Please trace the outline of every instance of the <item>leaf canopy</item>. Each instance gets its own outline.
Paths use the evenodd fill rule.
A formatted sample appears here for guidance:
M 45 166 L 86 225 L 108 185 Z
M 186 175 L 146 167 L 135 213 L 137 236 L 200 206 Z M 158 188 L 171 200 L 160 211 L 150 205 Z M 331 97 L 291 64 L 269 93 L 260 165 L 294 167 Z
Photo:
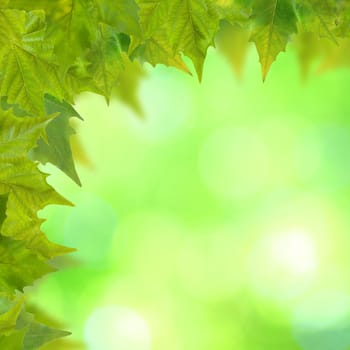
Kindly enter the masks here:
M 51 204 L 71 205 L 46 182 L 47 175 L 38 169 L 38 163 L 52 163 L 80 185 L 70 143 L 74 131 L 70 124 L 71 118 L 82 118 L 73 106 L 75 97 L 80 93 L 88 91 L 104 96 L 107 102 L 116 96 L 142 114 L 142 109 L 137 99 L 136 87 L 144 74 L 143 63 L 168 65 L 188 73 L 192 70 L 185 55 L 192 61 L 197 77 L 201 80 L 209 47 L 217 47 L 229 60 L 238 74 L 242 74 L 245 54 L 251 42 L 255 45 L 260 61 L 264 81 L 280 53 L 292 45 L 300 58 L 302 73 L 306 77 L 314 60 L 321 61 L 320 70 L 350 65 L 350 2 L 346 0 L 54 0 L 0 0 L 0 349 L 33 350 L 54 339 L 68 335 L 68 333 L 40 323 L 25 310 L 23 297 L 18 295 L 36 280 L 52 270 L 49 259 L 73 250 L 49 241 L 41 230 L 43 220 L 38 217 L 38 211 Z

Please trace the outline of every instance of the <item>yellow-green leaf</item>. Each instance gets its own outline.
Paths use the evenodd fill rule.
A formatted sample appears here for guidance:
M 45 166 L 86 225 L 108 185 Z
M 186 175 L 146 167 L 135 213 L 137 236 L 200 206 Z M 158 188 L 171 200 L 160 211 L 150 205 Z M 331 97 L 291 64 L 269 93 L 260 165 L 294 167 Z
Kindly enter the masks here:
M 285 51 L 287 43 L 290 41 L 292 34 L 297 33 L 297 19 L 293 0 L 256 0 L 253 5 L 252 20 L 252 30 L 251 41 L 255 42 L 259 55 L 262 68 L 263 81 L 265 79 L 272 64 L 280 52 Z
M 2 9 L 0 12 L 0 95 L 7 97 L 8 104 L 17 104 L 23 109 L 30 113 L 40 115 L 44 115 L 44 94 L 49 93 L 59 98 L 65 98 L 65 90 L 61 82 L 58 67 L 53 61 L 53 47 L 51 43 L 45 39 L 45 21 L 44 12 L 40 11 L 27 12 L 16 10 Z
M 44 256 L 50 258 L 57 255 L 63 254 L 72 250 L 50 243 L 40 229 L 43 220 L 37 217 L 37 212 L 50 204 L 71 204 L 55 192 L 52 187 L 47 184 L 46 179 L 47 175 L 38 170 L 36 163 L 28 159 L 28 152 L 35 146 L 38 139 L 43 135 L 47 124 L 51 119 L 51 117 L 15 117 L 11 110 L 5 111 L 0 111 L 0 194 L 8 194 L 7 212 L 7 216 L 2 226 L 2 234 L 17 240 L 24 240 L 27 247 L 34 250 Z

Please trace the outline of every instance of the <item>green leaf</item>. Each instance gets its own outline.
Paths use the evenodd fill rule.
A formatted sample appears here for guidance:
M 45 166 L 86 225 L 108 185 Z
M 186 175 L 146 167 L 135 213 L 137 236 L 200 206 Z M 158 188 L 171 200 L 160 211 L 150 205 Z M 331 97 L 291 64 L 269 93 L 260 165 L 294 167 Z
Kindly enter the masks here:
M 169 2 L 169 22 L 168 29 L 170 42 L 176 52 L 183 52 L 186 56 L 190 57 L 194 64 L 199 80 L 203 79 L 202 78 L 203 65 L 208 47 L 213 44 L 213 39 L 219 28 L 219 13 L 211 0 L 173 0 Z
M 16 328 L 17 320 L 23 307 L 24 299 L 20 298 L 14 300 L 10 300 L 9 298 L 2 296 L 0 299 L 0 339 L 4 336 L 9 335 Z M 0 347 L 2 349 L 11 349 L 4 347 Z M 0 341 L 0 345 L 2 344 L 1 339 Z
M 8 104 L 17 104 L 29 113 L 40 115 L 44 114 L 44 94 L 49 93 L 60 98 L 65 98 L 65 90 L 62 85 L 58 72 L 58 67 L 53 61 L 53 47 L 50 42 L 45 39 L 45 20 L 44 13 L 40 11 L 27 12 L 16 10 L 1 9 L 0 14 L 0 95 L 7 97 Z
M 3 223 L 2 228 L 2 234 L 17 240 L 25 240 L 27 247 L 34 250 L 47 258 L 66 253 L 72 250 L 49 242 L 40 229 L 43 220 L 37 217 L 37 212 L 50 204 L 60 204 L 69 205 L 70 203 L 58 194 L 47 184 L 46 179 L 47 175 L 38 170 L 36 163 L 28 159 L 28 152 L 35 146 L 38 139 L 44 135 L 44 131 L 51 117 L 27 117 L 23 118 L 15 117 L 11 110 L 5 111 L 0 111 L 0 194 L 8 194 L 7 217 Z
M 132 59 L 136 57 L 151 64 L 152 66 L 156 66 L 158 64 L 163 64 L 167 66 L 171 66 L 190 74 L 190 72 L 186 65 L 183 61 L 180 55 L 175 53 L 169 43 L 168 43 L 164 33 L 157 33 L 150 38 L 143 41 L 137 38 L 133 38 L 130 48 L 131 55 Z
M 27 112 L 20 108 L 20 106 L 16 104 L 9 104 L 6 97 L 1 97 L 0 103 L 1 105 L 1 109 L 5 110 L 6 111 L 10 109 L 12 109 L 13 112 L 15 116 L 20 117 L 25 117 L 32 116 L 31 114 Z
M 121 45 L 119 41 L 118 34 L 114 28 L 108 25 L 102 23 L 98 25 L 98 34 L 96 40 L 93 44 L 92 49 L 88 57 L 91 63 L 90 69 L 89 70 L 97 86 L 106 98 L 108 103 L 113 88 L 121 71 L 124 69 L 121 53 Z
M 132 36 L 129 51 L 132 58 L 136 57 L 143 61 L 147 62 L 154 66 L 158 64 L 175 67 L 187 73 L 191 73 L 183 61 L 179 53 L 175 51 L 170 42 L 167 28 L 168 4 L 168 0 L 137 0 L 137 3 L 140 9 L 139 13 L 142 32 L 142 36 Z
M 35 280 L 55 270 L 45 262 L 41 256 L 26 248 L 25 243 L 21 241 L 16 241 L 12 239 L 4 237 L 0 235 L 0 290 L 2 295 L 14 296 L 16 291 L 23 291 L 24 286 L 32 285 Z M 8 198 L 8 194 L 0 195 L 0 226 L 5 221 Z M 1 320 L 5 320 L 5 324 L 8 324 L 6 314 L 4 317 L 0 316 L 0 335 L 4 327 L 5 326 L 1 326 Z
M 143 39 L 146 46 L 145 51 L 145 57 L 147 61 L 154 65 L 158 63 L 162 63 L 170 65 L 180 66 L 178 59 L 180 53 L 184 53 L 193 61 L 199 80 L 201 80 L 204 61 L 208 47 L 213 44 L 213 38 L 219 26 L 219 13 L 212 0 L 165 0 L 161 1 L 139 0 L 138 3 L 140 7 L 140 21 L 144 36 Z
M 91 48 L 92 44 L 96 39 L 97 33 L 98 19 L 99 11 L 94 0 L 64 0 L 62 5 L 56 1 L 56 17 L 49 23 L 48 30 L 48 36 L 55 44 L 55 52 L 61 63 L 61 68 L 65 73 L 69 67 L 75 63 L 77 57 L 84 57 L 87 49 Z M 58 98 L 55 94 L 51 94 Z
M 164 29 L 167 13 L 167 4 L 168 0 L 137 0 L 137 3 L 140 9 L 139 14 L 140 25 L 142 30 L 143 39 L 147 39 L 154 35 L 154 33 L 159 32 L 160 28 Z
M 251 41 L 255 42 L 259 55 L 262 68 L 263 81 L 265 80 L 268 72 L 272 64 L 280 52 L 285 51 L 287 43 L 290 41 L 292 34 L 297 33 L 297 19 L 293 0 L 256 0 L 253 4 L 253 10 L 252 14 L 253 26 L 252 30 Z
M 337 5 L 335 1 L 331 0 L 325 0 L 321 1 L 317 0 L 299 0 L 297 8 L 298 14 L 300 21 L 302 30 L 306 32 L 310 32 L 317 33 L 320 38 L 327 37 L 336 44 L 338 44 L 337 37 L 336 39 L 335 31 L 338 27 L 336 23 L 339 19 L 337 18 L 338 16 Z
M 64 101 L 62 102 L 49 95 L 45 95 L 45 110 L 48 115 L 58 115 L 46 126 L 46 137 L 38 140 L 37 147 L 31 151 L 31 157 L 45 164 L 49 162 L 59 168 L 71 178 L 79 185 L 82 185 L 76 171 L 71 149 L 70 140 L 71 135 L 75 134 L 74 130 L 69 123 L 70 118 L 75 117 L 82 120 L 81 116 L 78 113 L 71 105 Z
M 11 318 L 11 322 L 7 323 L 11 325 L 11 329 L 4 335 L 0 336 L 0 345 L 1 349 L 22 350 L 35 350 L 48 343 L 60 338 L 65 337 L 72 333 L 65 331 L 53 328 L 36 321 L 33 315 L 23 310 L 22 306 L 23 302 L 22 300 L 22 304 L 15 305 L 15 311 L 9 310 L 15 314 Z M 0 326 L 1 324 L 1 318 L 0 320 Z
M 34 281 L 49 273 L 54 271 L 55 269 L 48 265 L 43 258 L 31 250 L 26 248 L 25 243 L 21 241 L 16 241 L 12 239 L 4 237 L 0 237 L 0 254 L 1 258 L 0 265 L 0 289 L 2 293 L 5 293 L 10 296 L 14 295 L 15 291 L 22 291 L 25 286 L 32 285 Z
M 34 321 L 32 321 L 29 325 L 28 329 L 24 337 L 23 344 L 23 350 L 33 350 L 37 349 L 42 346 L 57 339 L 68 336 L 72 333 L 69 332 L 52 328 Z
M 97 5 L 98 3 L 100 17 L 102 22 L 114 28 L 117 32 L 126 34 L 131 35 L 141 35 L 141 29 L 139 21 L 139 10 L 137 5 L 134 0 L 116 0 L 112 1 L 100 0 L 96 0 Z

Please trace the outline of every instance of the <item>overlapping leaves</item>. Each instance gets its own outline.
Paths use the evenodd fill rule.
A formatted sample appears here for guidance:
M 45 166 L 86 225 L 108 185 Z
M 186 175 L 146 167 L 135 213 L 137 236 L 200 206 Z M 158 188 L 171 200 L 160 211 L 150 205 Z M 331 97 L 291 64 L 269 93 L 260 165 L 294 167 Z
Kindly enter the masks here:
M 54 0 L 5 0 L 0 2 L 0 349 L 32 350 L 55 338 L 67 335 L 67 333 L 41 324 L 25 310 L 23 299 L 20 295 L 25 287 L 52 270 L 49 261 L 54 256 L 72 251 L 49 241 L 41 231 L 42 220 L 37 216 L 38 211 L 50 204 L 70 204 L 46 183 L 46 175 L 38 169 L 38 162 L 54 164 L 80 185 L 79 178 L 75 168 L 69 137 L 75 132 L 70 125 L 71 118 L 82 118 L 72 106 L 75 96 L 84 91 L 90 91 L 104 96 L 108 102 L 112 96 L 117 96 L 141 114 L 141 108 L 137 100 L 135 90 L 140 79 L 145 75 L 140 63 L 165 64 L 189 73 L 192 69 L 185 64 L 184 55 L 191 59 L 197 76 L 201 81 L 207 51 L 210 46 L 216 46 L 227 56 L 237 72 L 241 74 L 246 50 L 251 42 L 256 46 L 265 79 L 274 61 L 292 42 L 301 60 L 302 70 L 306 75 L 314 60 L 321 60 L 320 70 L 341 66 L 350 66 L 350 2 L 346 0 Z
M 48 341 L 66 335 L 66 332 L 54 330 L 44 325 L 37 323 L 32 316 L 26 313 L 23 308 L 23 298 L 19 297 L 19 293 L 23 291 L 26 286 L 30 286 L 39 278 L 55 270 L 48 261 L 53 257 L 68 252 L 72 250 L 50 242 L 40 230 L 42 220 L 38 218 L 37 211 L 49 204 L 70 204 L 56 193 L 46 182 L 46 175 L 37 168 L 37 163 L 28 157 L 29 152 L 41 137 L 46 138 L 45 129 L 54 119 L 55 115 L 39 117 L 24 116 L 18 117 L 14 113 L 11 107 L 6 110 L 0 110 L 0 347 L 4 349 L 35 349 Z
M 200 80 L 208 47 L 213 46 L 223 21 L 235 27 L 239 26 L 244 32 L 245 40 L 255 43 L 260 59 L 264 79 L 276 58 L 296 36 L 312 32 L 320 38 L 327 38 L 337 44 L 350 33 L 350 6 L 347 0 L 134 0 L 64 0 L 52 1 L 42 0 L 33 2 L 25 0 L 9 0 L 0 18 L 0 26 L 4 34 L 3 45 L 8 61 L 12 61 L 13 69 L 3 69 L 8 78 L 4 79 L 1 95 L 7 96 L 9 103 L 17 102 L 28 112 L 43 111 L 43 97 L 46 92 L 58 98 L 72 99 L 75 94 L 87 90 L 103 94 L 108 100 L 123 68 L 122 51 L 126 52 L 133 58 L 156 65 L 160 63 L 189 71 L 183 60 L 183 55 L 190 57 Z M 17 87 L 8 86 L 13 77 L 17 77 Z M 11 96 L 19 91 L 24 96 L 15 98 Z M 42 70 L 42 75 L 36 75 L 39 63 Z M 233 47 L 238 39 L 236 32 L 232 41 Z M 44 83 L 37 80 L 42 76 L 48 77 Z M 33 62 L 28 62 L 28 54 L 32 54 Z M 23 63 L 14 62 L 18 56 Z M 21 72 L 20 65 L 26 67 Z M 36 78 L 30 81 L 31 75 Z M 8 72 L 16 72 L 13 76 Z
M 65 337 L 71 333 L 48 326 L 37 321 L 34 315 L 25 310 L 23 297 L 19 295 L 15 298 L 11 299 L 4 297 L 0 297 L 0 349 L 23 350 L 34 350 L 40 348 L 41 346 L 58 338 Z

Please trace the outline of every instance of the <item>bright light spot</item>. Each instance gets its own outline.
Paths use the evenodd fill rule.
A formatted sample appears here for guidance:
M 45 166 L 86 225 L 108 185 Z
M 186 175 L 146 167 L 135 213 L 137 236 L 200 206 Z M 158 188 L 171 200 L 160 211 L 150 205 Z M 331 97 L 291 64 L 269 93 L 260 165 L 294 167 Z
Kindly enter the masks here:
M 287 271 L 297 274 L 303 274 L 313 272 L 317 266 L 317 259 L 316 255 L 315 244 L 309 235 L 302 231 L 298 231 L 297 230 L 283 234 L 275 239 L 272 243 L 271 252 L 273 257 L 277 263 L 283 265 Z
M 252 288 L 261 295 L 277 300 L 284 301 L 293 299 L 301 295 L 310 288 L 316 276 L 316 272 L 318 265 L 318 258 L 317 254 L 316 243 L 310 234 L 302 230 L 288 230 L 277 234 L 265 236 L 259 241 L 253 249 L 250 263 Z
M 91 314 L 86 323 L 85 328 L 85 339 L 88 346 L 88 350 L 145 350 L 151 350 L 151 339 L 149 327 L 145 321 L 134 311 L 124 307 L 114 306 L 108 306 L 106 307 L 97 309 Z

